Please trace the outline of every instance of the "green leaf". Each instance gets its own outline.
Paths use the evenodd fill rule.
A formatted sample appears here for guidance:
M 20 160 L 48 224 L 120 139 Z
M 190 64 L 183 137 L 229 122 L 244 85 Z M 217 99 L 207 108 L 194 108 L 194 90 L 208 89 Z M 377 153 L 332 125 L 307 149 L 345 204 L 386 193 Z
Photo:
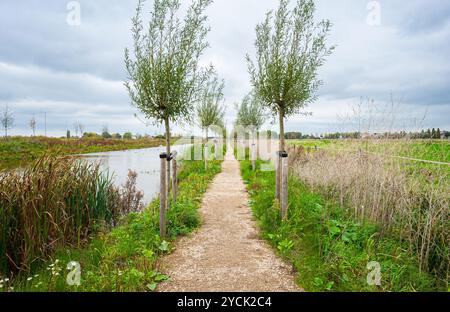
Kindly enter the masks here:
M 155 282 L 161 282 L 166 280 L 169 279 L 169 276 L 159 273 L 158 273 L 155 278 Z
M 347 232 L 347 231 L 343 233 L 342 238 L 343 241 L 348 242 L 356 241 L 357 239 L 357 234 L 353 232 Z
M 323 281 L 320 277 L 315 277 L 313 281 L 313 284 L 318 287 L 322 286 L 324 282 Z
M 153 282 L 154 283 L 150 283 L 146 285 L 147 287 L 150 291 L 154 291 L 156 289 L 157 285 L 157 283 Z
M 152 250 L 149 250 L 147 249 L 142 252 L 142 253 L 144 257 L 150 260 L 151 259 L 153 259 L 154 253 Z
M 314 211 L 317 212 L 321 212 L 323 210 L 323 206 L 321 204 L 317 203 L 316 203 L 314 207 Z
M 285 239 L 279 243 L 277 247 L 280 251 L 284 253 L 285 252 L 291 249 L 294 245 L 293 241 L 291 240 Z
M 333 224 L 331 226 L 330 224 L 329 231 L 332 236 L 335 236 L 341 233 L 341 229 L 337 226 Z
M 327 283 L 325 288 L 327 289 L 325 290 L 331 290 L 334 284 L 334 281 L 331 281 Z
M 168 242 L 164 240 L 165 241 L 162 241 L 159 247 L 160 250 L 163 251 L 168 251 L 169 249 L 169 244 Z

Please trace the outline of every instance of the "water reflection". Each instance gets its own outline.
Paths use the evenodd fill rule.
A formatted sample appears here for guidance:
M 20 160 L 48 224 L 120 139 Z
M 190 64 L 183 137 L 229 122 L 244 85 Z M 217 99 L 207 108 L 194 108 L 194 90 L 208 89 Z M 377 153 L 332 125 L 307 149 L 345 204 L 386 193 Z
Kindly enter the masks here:
M 84 158 L 90 162 L 100 162 L 101 168 L 108 170 L 112 174 L 114 174 L 114 183 L 118 186 L 123 185 L 126 181 L 129 169 L 137 172 L 137 188 L 144 193 L 144 203 L 147 204 L 156 196 L 159 191 L 160 181 L 159 183 L 160 165 L 159 153 L 165 152 L 165 147 L 160 147 L 132 150 L 119 151 L 96 153 L 83 155 Z M 192 145 L 177 145 L 170 148 L 171 150 L 176 151 L 180 154 Z

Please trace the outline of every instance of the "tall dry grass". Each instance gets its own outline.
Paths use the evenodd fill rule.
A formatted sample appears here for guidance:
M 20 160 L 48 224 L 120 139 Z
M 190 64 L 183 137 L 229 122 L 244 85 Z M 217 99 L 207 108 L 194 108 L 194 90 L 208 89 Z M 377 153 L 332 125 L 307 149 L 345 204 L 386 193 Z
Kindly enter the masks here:
M 334 200 L 351 215 L 360 220 L 369 220 L 379 225 L 382 233 L 392 234 L 409 243 L 410 252 L 416 256 L 421 269 L 433 273 L 444 283 L 448 284 L 450 239 L 449 231 L 450 225 L 449 217 L 450 211 L 449 167 L 445 166 L 413 164 L 409 162 L 359 151 L 355 152 L 341 152 L 321 150 L 308 152 L 301 146 L 291 148 L 290 153 L 292 172 L 313 189 Z
M 72 158 L 50 157 L 43 157 L 32 166 L 23 170 L 0 171 L 0 275 L 8 276 L 16 272 L 29 269 L 36 262 L 49 256 L 57 247 L 79 244 L 84 241 L 94 232 L 104 226 L 112 226 L 116 224 L 121 214 L 141 208 L 140 200 L 142 196 L 135 188 L 135 175 L 131 174 L 125 189 L 120 190 L 113 185 L 111 177 L 107 174 L 102 173 L 98 164 L 92 164 Z

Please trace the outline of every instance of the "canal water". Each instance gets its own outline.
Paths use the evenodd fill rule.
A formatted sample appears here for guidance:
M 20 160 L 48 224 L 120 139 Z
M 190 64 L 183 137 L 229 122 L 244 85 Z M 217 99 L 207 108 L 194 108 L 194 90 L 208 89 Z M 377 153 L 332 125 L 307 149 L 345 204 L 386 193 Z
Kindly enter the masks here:
M 159 147 L 130 150 L 106 152 L 88 154 L 82 155 L 88 162 L 99 162 L 102 169 L 107 171 L 113 175 L 114 184 L 121 187 L 127 180 L 128 171 L 132 170 L 137 172 L 137 186 L 138 190 L 142 191 L 144 195 L 143 200 L 144 204 L 148 204 L 159 192 L 160 182 L 160 163 L 159 154 L 166 151 L 164 146 Z M 192 145 L 176 145 L 171 147 L 171 151 L 176 151 L 179 155 Z

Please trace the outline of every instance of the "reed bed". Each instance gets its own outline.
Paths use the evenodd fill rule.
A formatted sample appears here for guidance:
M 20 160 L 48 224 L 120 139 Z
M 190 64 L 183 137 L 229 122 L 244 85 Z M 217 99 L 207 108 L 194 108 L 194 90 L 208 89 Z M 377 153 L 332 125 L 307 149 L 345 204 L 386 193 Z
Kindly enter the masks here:
M 100 228 L 114 226 L 118 221 L 120 216 L 124 213 L 141 208 L 140 201 L 142 195 L 134 188 L 135 176 L 129 176 L 129 183 L 126 189 L 121 190 L 113 186 L 112 179 L 110 175 L 101 172 L 98 164 L 90 164 L 79 159 L 63 157 L 42 157 L 31 167 L 21 170 L 0 171 L 0 275 L 11 276 L 21 271 L 28 271 L 36 264 L 50 256 L 58 247 L 79 245 L 88 239 L 90 235 Z
M 409 243 L 409 250 L 417 259 L 421 270 L 434 274 L 443 285 L 448 285 L 450 238 L 449 232 L 450 226 L 450 201 L 449 176 L 450 168 L 446 166 L 419 164 L 362 152 L 342 152 L 319 150 L 315 152 L 306 152 L 303 146 L 290 148 L 291 171 L 314 190 L 335 201 L 339 206 L 360 221 L 369 220 L 379 225 L 382 233 L 387 233 Z

